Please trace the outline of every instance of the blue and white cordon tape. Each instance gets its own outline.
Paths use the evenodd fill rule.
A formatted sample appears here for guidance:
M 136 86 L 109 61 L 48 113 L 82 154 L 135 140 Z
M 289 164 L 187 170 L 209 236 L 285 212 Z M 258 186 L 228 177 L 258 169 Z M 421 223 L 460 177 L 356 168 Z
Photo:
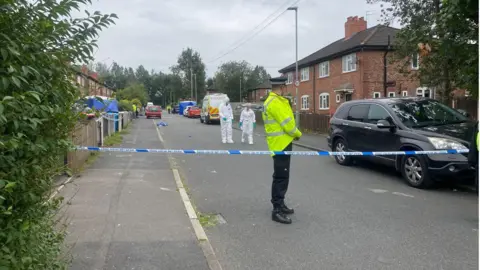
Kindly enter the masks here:
M 303 156 L 380 156 L 403 155 L 426 155 L 449 154 L 461 154 L 468 153 L 469 149 L 462 149 L 458 150 L 454 149 L 446 150 L 420 151 L 390 151 L 368 152 L 340 152 L 318 151 L 263 151 L 241 150 L 209 150 L 165 149 L 153 149 L 131 148 L 108 148 L 98 147 L 76 146 L 77 150 L 95 151 L 106 152 L 126 152 L 149 153 L 178 154 L 198 154 L 229 155 L 280 155 Z

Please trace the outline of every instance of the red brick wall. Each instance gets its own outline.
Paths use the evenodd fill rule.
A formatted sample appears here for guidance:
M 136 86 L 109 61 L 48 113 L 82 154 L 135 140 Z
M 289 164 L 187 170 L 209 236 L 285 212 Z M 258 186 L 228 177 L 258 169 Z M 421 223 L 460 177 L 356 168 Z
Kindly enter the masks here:
M 384 97 L 383 82 L 383 68 L 384 64 L 383 57 L 384 52 L 363 52 L 362 55 L 365 60 L 363 66 L 363 71 L 364 77 L 363 82 L 363 86 L 365 98 L 373 98 L 373 92 L 380 92 L 382 97 Z M 388 56 L 387 59 L 388 66 L 387 67 L 387 81 L 395 81 L 396 83 L 395 87 L 391 87 L 387 88 L 387 96 L 389 92 L 394 92 L 396 97 L 402 96 L 402 91 L 408 91 L 408 96 L 416 96 L 416 90 L 420 85 L 419 81 L 409 76 L 407 76 L 399 72 L 399 67 L 404 64 L 400 62 L 392 63 L 390 56 Z M 409 69 L 412 72 L 416 72 L 416 70 Z

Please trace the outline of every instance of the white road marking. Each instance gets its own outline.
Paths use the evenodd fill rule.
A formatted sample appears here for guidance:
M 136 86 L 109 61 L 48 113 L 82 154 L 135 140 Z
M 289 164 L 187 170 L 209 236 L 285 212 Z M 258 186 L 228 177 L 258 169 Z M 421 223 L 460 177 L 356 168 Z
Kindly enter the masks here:
M 212 170 L 211 173 L 218 173 L 214 170 Z
M 164 143 L 164 140 L 161 134 L 160 135 L 160 131 L 156 125 L 155 121 L 153 120 L 152 120 L 154 125 L 156 128 L 157 134 L 159 139 L 161 143 Z
M 166 191 L 171 191 L 171 189 L 162 187 L 160 187 L 161 190 Z
M 375 193 L 379 194 L 380 193 L 384 193 L 388 192 L 388 190 L 378 189 L 367 189 Z
M 414 198 L 414 196 L 412 195 L 399 192 L 392 192 L 392 194 L 406 197 Z
M 129 154 L 131 155 L 116 155 L 117 158 L 126 157 L 130 157 L 133 155 Z

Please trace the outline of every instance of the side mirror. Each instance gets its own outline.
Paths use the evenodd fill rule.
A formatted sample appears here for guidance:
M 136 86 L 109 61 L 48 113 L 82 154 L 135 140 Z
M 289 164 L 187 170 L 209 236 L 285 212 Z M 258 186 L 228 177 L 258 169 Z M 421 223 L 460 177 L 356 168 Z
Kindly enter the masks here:
M 392 124 L 389 121 L 385 120 L 378 120 L 377 124 L 377 128 L 386 129 L 390 128 L 394 128 L 396 126 Z

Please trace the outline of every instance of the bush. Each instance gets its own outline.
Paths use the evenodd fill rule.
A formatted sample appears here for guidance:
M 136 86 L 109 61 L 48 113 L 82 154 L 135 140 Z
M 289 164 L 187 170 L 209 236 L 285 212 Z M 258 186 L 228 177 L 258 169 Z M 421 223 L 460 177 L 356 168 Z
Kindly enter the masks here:
M 118 107 L 119 111 L 133 111 L 133 103 L 128 100 L 120 100 L 118 103 L 119 109 Z
M 59 163 L 59 157 L 63 157 L 72 144 L 69 140 L 71 132 L 80 114 L 72 110 L 74 102 L 78 99 L 77 89 L 74 85 L 75 75 L 69 63 L 90 61 L 95 44 L 92 40 L 97 37 L 97 32 L 111 24 L 115 15 L 103 15 L 97 12 L 85 18 L 74 19 L 69 16 L 71 10 L 79 7 L 90 0 L 43 1 L 15 0 L 17 1 L 3 1 L 0 7 L 0 91 L 0 250 L 0 269 L 46 269 L 50 270 L 66 268 L 66 259 L 62 254 L 63 230 L 59 230 L 55 218 L 59 205 L 59 200 L 47 201 L 52 189 L 53 176 L 63 171 L 63 160 Z

